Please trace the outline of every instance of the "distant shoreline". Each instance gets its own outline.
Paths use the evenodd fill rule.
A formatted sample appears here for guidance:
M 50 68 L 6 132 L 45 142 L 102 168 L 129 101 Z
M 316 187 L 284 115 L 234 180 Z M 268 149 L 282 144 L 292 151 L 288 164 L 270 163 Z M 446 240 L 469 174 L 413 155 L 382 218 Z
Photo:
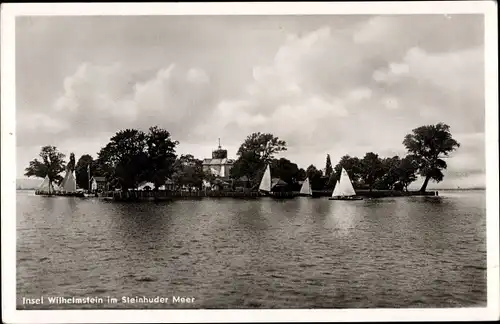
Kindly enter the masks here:
M 483 191 L 487 189 L 485 188 L 464 188 L 456 189 L 458 188 L 450 189 L 438 189 L 430 188 L 426 190 L 429 191 Z M 37 190 L 37 188 L 16 188 L 16 191 L 33 191 Z

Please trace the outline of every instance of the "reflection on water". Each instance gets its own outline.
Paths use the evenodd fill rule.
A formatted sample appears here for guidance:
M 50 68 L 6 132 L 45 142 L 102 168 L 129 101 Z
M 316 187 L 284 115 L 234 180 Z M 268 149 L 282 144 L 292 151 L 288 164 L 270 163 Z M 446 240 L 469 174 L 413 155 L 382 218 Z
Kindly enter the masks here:
M 485 192 L 471 192 L 447 195 L 437 198 L 413 197 L 340 201 L 300 197 L 292 200 L 254 199 L 223 199 L 183 200 L 161 203 L 110 203 L 99 200 L 61 197 L 44 198 L 21 190 L 17 196 L 17 279 L 18 307 L 22 297 L 53 296 L 164 296 L 179 295 L 196 297 L 197 303 L 180 305 L 165 304 L 65 305 L 43 305 L 38 308 L 190 308 L 323 308 L 390 307 L 452 307 L 485 305 L 486 299 Z

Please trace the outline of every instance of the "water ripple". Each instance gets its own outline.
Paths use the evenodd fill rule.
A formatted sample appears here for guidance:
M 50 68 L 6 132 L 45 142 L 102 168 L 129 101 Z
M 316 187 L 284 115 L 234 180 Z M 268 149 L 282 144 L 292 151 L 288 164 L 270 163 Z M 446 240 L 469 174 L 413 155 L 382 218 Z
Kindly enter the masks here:
M 355 203 L 303 198 L 279 202 L 271 199 L 245 200 L 206 199 L 194 201 L 185 200 L 154 204 L 124 204 L 78 199 L 52 199 L 17 193 L 17 288 L 19 309 L 28 307 L 20 304 L 20 297 L 85 295 L 100 296 L 191 296 L 197 298 L 194 304 L 43 305 L 30 307 L 43 309 L 88 308 L 338 308 L 397 307 L 460 307 L 486 305 L 486 276 L 485 201 L 484 192 L 447 197 L 439 204 L 415 197 L 392 199 L 375 199 Z

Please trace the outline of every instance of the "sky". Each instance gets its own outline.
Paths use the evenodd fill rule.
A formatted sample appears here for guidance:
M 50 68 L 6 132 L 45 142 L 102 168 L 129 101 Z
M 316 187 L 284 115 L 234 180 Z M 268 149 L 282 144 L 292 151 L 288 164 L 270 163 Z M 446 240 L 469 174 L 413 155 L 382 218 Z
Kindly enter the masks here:
M 383 157 L 405 154 L 403 137 L 419 126 L 445 122 L 461 147 L 448 158 L 444 181 L 430 188 L 485 187 L 484 25 L 482 15 L 385 15 L 201 16 L 126 16 L 16 17 L 16 115 L 17 177 L 21 179 L 28 162 L 37 157 L 42 146 L 53 145 L 68 156 L 73 151 L 77 159 L 84 153 L 94 157 L 117 131 L 127 128 L 146 130 L 155 125 L 167 129 L 179 143 L 177 154 L 191 154 L 200 159 L 209 157 L 220 141 L 233 159 L 239 146 L 251 132 L 270 132 L 287 142 L 288 150 L 279 155 L 291 160 L 304 169 L 311 164 L 324 169 L 327 153 L 335 166 L 342 155 L 363 157 L 366 152 L 374 152 Z

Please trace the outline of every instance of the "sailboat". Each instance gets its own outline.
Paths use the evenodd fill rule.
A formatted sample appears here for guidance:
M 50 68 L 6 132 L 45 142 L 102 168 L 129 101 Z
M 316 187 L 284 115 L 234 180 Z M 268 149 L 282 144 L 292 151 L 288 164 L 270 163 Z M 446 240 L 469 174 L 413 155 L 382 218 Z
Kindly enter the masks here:
M 302 196 L 312 196 L 312 192 L 308 176 L 303 183 L 301 187 L 300 192 L 299 194 Z
M 60 189 L 59 195 L 64 196 L 71 196 L 84 197 L 84 193 L 82 192 L 78 192 L 77 190 L 77 186 L 75 176 L 73 171 L 67 168 L 65 176 L 61 183 L 59 187 Z
M 34 193 L 37 195 L 48 195 L 50 196 L 56 193 L 53 186 L 49 179 L 48 174 L 44 179 L 38 190 Z
M 260 183 L 259 188 L 259 192 L 260 192 L 265 195 L 270 195 L 271 191 L 271 183 L 272 179 L 271 178 L 271 174 L 269 165 L 267 165 L 263 176 Z
M 347 172 L 343 167 L 342 170 L 340 180 L 341 181 L 337 181 L 330 200 L 362 200 L 362 197 L 357 197 L 351 181 Z
M 271 177 L 270 165 L 267 165 L 259 186 L 259 191 L 261 195 L 268 196 L 275 198 L 285 199 L 286 198 L 293 198 L 296 196 L 291 192 L 286 191 L 282 192 L 276 191 L 272 192 L 273 184 L 273 180 Z M 275 182 L 274 185 L 275 186 L 285 183 L 279 179 L 274 179 Z

